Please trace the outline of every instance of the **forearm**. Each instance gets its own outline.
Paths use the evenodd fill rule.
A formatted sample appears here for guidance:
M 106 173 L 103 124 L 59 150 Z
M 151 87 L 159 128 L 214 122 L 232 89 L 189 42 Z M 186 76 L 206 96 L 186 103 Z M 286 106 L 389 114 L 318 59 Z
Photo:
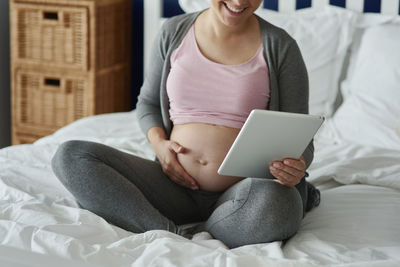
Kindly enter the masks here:
M 156 126 L 151 128 L 150 128 L 147 133 L 147 138 L 154 149 L 156 145 L 161 141 L 166 140 L 168 139 L 166 134 L 163 128 Z

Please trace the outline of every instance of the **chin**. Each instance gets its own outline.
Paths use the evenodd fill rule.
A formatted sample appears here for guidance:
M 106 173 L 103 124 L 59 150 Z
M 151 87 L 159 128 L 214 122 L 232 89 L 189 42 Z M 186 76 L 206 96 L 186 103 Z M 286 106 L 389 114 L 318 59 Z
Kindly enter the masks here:
M 233 27 L 237 26 L 245 22 L 251 17 L 253 13 L 256 9 L 248 4 L 243 5 L 241 6 L 229 5 L 229 1 L 219 1 L 215 7 L 214 5 L 214 9 L 216 9 L 219 17 L 226 26 Z

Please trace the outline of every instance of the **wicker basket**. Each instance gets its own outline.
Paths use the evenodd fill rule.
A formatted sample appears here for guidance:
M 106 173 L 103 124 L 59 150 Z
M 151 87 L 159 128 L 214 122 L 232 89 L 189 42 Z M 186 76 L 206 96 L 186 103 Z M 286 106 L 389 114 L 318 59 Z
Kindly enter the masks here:
M 101 73 L 94 79 L 89 75 L 68 74 L 58 71 L 45 71 L 26 69 L 19 69 L 15 70 L 15 76 L 12 107 L 13 107 L 13 123 L 17 131 L 42 136 L 50 134 L 59 128 L 81 118 L 92 115 L 116 111 L 129 110 L 130 101 L 128 77 L 128 68 L 122 66 L 117 68 Z
M 130 109 L 130 68 L 131 0 L 10 0 L 10 26 L 12 90 L 12 130 L 13 144 L 32 142 L 38 138 L 50 134 L 59 128 L 83 117 L 103 113 L 111 112 L 126 111 Z
M 89 51 L 88 42 L 88 9 L 81 7 L 58 7 L 55 5 L 28 4 L 18 3 L 13 6 L 14 10 L 11 19 L 16 27 L 13 27 L 15 40 L 12 40 L 15 44 L 16 49 L 14 59 L 18 62 L 44 64 L 51 66 L 55 66 L 73 68 L 88 70 L 88 55 Z
M 12 57 L 15 63 L 30 63 L 72 69 L 88 70 L 94 67 L 101 69 L 126 62 L 130 47 L 130 5 L 128 0 L 103 0 L 81 1 L 77 0 L 63 1 L 29 0 L 23 1 L 13 0 L 10 6 L 10 16 L 12 28 L 11 37 L 11 45 L 14 49 Z
M 15 116 L 15 121 L 17 126 L 32 126 L 55 130 L 60 127 L 72 122 L 77 119 L 90 115 L 85 99 L 87 98 L 89 83 L 88 77 L 69 76 L 60 74 L 36 72 L 28 70 L 18 70 L 16 73 L 16 86 L 13 97 L 14 101 L 13 105 L 16 109 Z

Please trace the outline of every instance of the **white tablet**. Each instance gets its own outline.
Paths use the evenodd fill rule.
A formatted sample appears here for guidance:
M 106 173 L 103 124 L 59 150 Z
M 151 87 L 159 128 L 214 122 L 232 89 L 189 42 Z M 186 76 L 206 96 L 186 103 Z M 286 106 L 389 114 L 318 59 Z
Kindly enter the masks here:
M 258 110 L 254 109 L 250 114 L 231 147 L 224 159 L 218 170 L 218 174 L 230 176 L 249 177 L 255 177 L 262 178 L 266 177 L 271 162 L 277 160 L 281 160 L 285 158 L 300 158 L 300 157 L 322 124 L 324 120 L 323 116 L 283 112 L 263 110 Z

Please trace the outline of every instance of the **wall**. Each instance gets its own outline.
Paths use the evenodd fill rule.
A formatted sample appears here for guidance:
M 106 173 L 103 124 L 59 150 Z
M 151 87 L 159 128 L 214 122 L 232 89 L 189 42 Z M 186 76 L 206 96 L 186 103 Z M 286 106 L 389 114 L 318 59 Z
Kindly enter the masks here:
M 10 74 L 9 43 L 9 5 L 8 1 L 0 0 L 0 148 L 2 148 L 11 145 L 11 135 L 10 102 Z

